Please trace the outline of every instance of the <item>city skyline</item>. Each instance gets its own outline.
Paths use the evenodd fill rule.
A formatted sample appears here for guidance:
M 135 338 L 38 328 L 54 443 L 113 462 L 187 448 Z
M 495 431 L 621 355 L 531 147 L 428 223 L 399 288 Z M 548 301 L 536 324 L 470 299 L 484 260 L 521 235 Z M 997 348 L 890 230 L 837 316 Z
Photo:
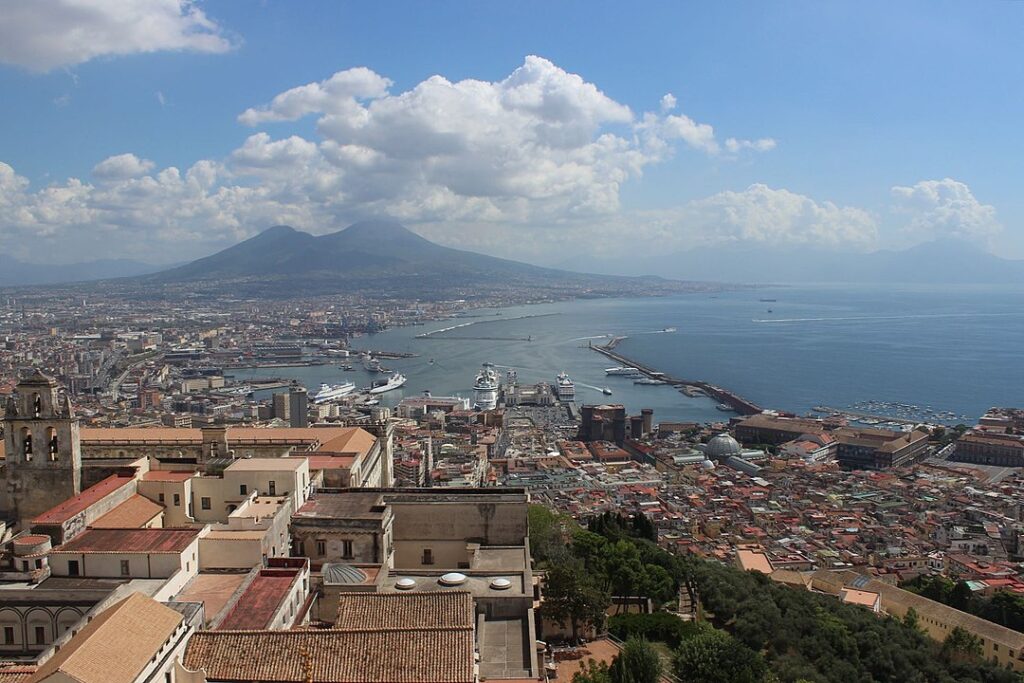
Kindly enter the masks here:
M 1024 210 L 1013 189 L 1014 129 L 1024 104 L 1011 86 L 1021 75 L 1011 35 L 1024 13 L 1012 3 L 968 8 L 951 4 L 753 7 L 656 6 L 638 14 L 610 6 L 427 7 L 409 3 L 371 9 L 350 5 L 262 3 L 248 10 L 222 2 L 170 2 L 149 6 L 149 18 L 130 2 L 117 14 L 97 4 L 72 22 L 61 2 L 41 3 L 26 13 L 11 5 L 0 20 L 0 88 L 17 95 L 0 116 L 1 247 L 29 261 L 41 248 L 57 263 L 119 256 L 163 264 L 197 259 L 281 222 L 320 235 L 369 217 L 390 217 L 443 244 L 549 265 L 565 265 L 566 251 L 597 259 L 614 257 L 624 236 L 641 248 L 671 252 L 706 246 L 777 246 L 867 253 L 950 237 L 965 239 L 1010 259 L 1024 256 L 1019 220 Z

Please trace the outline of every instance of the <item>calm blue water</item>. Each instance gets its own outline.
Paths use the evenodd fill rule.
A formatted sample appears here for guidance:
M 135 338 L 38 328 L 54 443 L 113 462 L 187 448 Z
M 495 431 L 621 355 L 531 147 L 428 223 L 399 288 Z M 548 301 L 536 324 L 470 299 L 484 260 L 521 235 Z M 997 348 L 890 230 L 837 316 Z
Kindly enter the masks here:
M 930 406 L 975 418 L 992 405 L 1024 405 L 1024 288 L 970 287 L 944 288 L 804 286 L 659 298 L 579 301 L 504 309 L 500 317 L 487 310 L 465 319 L 489 322 L 452 331 L 446 336 L 530 337 L 534 341 L 418 340 L 415 335 L 453 325 L 448 321 L 394 330 L 354 340 L 353 346 L 418 353 L 421 357 L 384 363 L 410 377 L 405 389 L 384 395 L 388 405 L 428 389 L 436 395 L 458 394 L 469 397 L 476 370 L 485 361 L 516 368 L 522 382 L 550 380 L 565 369 L 577 383 L 577 402 L 623 402 L 632 413 L 643 407 L 654 407 L 656 419 L 709 421 L 724 417 L 708 399 L 691 399 L 669 387 L 632 385 L 632 380 L 605 377 L 602 369 L 613 364 L 586 346 L 588 337 L 610 334 L 629 336 L 619 346 L 619 352 L 677 376 L 714 382 L 770 408 L 806 413 L 817 404 L 846 407 L 860 401 L 880 400 Z M 314 390 L 321 381 L 369 384 L 370 376 L 361 370 L 347 373 L 333 367 L 250 370 L 238 376 L 290 376 Z M 503 320 L 515 316 L 557 312 L 554 316 L 521 320 Z M 583 385 L 612 388 L 611 398 Z M 675 326 L 676 333 L 657 332 Z

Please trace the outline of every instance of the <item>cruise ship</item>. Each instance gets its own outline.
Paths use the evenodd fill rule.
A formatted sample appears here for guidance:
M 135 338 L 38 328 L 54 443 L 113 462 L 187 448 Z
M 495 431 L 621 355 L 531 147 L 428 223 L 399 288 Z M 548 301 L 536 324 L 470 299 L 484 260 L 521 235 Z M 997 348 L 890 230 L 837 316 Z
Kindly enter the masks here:
M 575 397 L 575 385 L 568 375 L 563 371 L 557 376 L 557 380 L 555 388 L 558 399 L 564 401 L 573 401 Z
M 351 382 L 346 382 L 341 384 L 333 385 L 322 383 L 318 392 L 313 397 L 314 404 L 320 404 L 341 398 L 355 390 L 355 384 Z
M 620 367 L 609 368 L 605 369 L 606 375 L 611 376 L 638 377 L 642 374 L 639 369 L 632 367 L 618 366 Z
M 386 380 L 379 381 L 374 383 L 369 390 L 369 394 L 381 394 L 398 388 L 406 384 L 407 378 L 400 373 L 395 373 Z
M 480 410 L 491 410 L 495 408 L 497 404 L 498 390 L 498 376 L 491 363 L 485 363 L 476 377 L 473 389 L 475 409 Z

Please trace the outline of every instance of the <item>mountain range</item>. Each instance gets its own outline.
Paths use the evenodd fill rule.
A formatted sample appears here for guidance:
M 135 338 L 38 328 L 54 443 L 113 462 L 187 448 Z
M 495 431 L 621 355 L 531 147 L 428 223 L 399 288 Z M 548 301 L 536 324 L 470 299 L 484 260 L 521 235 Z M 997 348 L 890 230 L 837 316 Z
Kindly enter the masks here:
M 204 288 L 215 282 L 222 288 L 229 282 L 232 291 L 269 296 L 295 296 L 307 292 L 324 294 L 338 292 L 370 292 L 380 295 L 416 295 L 425 298 L 467 298 L 513 290 L 535 292 L 539 298 L 549 294 L 606 296 L 616 294 L 669 293 L 693 288 L 693 284 L 650 277 L 596 275 L 552 269 L 437 245 L 395 222 L 378 220 L 356 223 L 341 231 L 315 236 L 281 224 L 229 248 L 187 264 L 139 278 L 142 282 L 165 286 L 188 283 L 192 288 Z
M 696 248 L 692 250 L 665 254 L 651 253 L 634 257 L 628 268 L 668 278 L 685 277 L 690 280 L 738 283 L 887 283 L 926 284 L 1024 284 L 1024 261 L 1000 258 L 971 243 L 957 240 L 941 240 L 923 243 L 903 250 L 882 250 L 869 253 L 846 253 L 806 247 L 794 248 L 741 245 Z M 589 267 L 594 271 L 613 274 L 623 272 L 625 266 L 619 258 L 592 262 Z
M 540 295 L 557 290 L 563 294 L 667 293 L 695 288 L 694 281 L 755 284 L 825 282 L 839 283 L 1024 284 L 1024 261 L 1002 259 L 969 243 L 949 240 L 925 243 L 900 251 L 879 251 L 867 254 L 845 253 L 809 248 L 778 248 L 744 245 L 705 247 L 674 253 L 640 249 L 610 259 L 587 259 L 587 274 L 571 271 L 581 260 L 566 261 L 566 269 L 542 267 L 437 245 L 395 222 L 378 220 L 356 223 L 343 230 L 317 236 L 283 225 L 272 227 L 251 238 L 206 257 L 170 269 L 125 259 L 107 259 L 67 265 L 37 265 L 0 255 L 0 286 L 41 285 L 100 280 L 116 281 L 121 288 L 163 286 L 214 290 L 228 282 L 237 293 L 290 296 L 312 289 L 320 293 L 372 291 L 397 294 L 418 291 L 448 295 L 493 293 L 514 288 L 532 288 Z M 640 277 L 628 275 L 639 272 L 651 275 Z
M 69 264 L 39 264 L 22 261 L 6 255 L 0 255 L 0 286 L 44 285 L 143 275 L 159 271 L 166 267 L 125 259 L 105 259 Z

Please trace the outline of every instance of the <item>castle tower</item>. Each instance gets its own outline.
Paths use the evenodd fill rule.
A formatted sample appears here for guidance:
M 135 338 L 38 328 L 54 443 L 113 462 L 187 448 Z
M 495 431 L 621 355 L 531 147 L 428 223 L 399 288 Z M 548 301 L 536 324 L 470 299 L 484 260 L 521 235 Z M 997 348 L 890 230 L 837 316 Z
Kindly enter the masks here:
M 60 393 L 57 382 L 37 369 L 17 383 L 15 394 L 7 400 L 4 418 L 5 460 L 5 484 L 0 502 L 6 513 L 26 525 L 28 521 L 67 499 L 81 492 L 81 455 L 78 419 L 74 416 L 72 406 L 66 394 Z

